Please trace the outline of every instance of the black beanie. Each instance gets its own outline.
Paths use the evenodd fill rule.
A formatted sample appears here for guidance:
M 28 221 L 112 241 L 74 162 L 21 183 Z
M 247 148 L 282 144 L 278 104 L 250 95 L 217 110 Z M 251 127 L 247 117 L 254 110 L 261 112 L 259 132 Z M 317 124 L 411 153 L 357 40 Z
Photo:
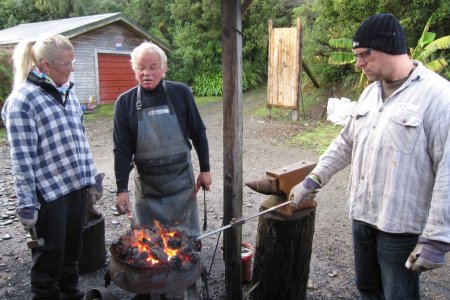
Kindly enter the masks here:
M 403 28 L 401 25 L 393 15 L 389 13 L 382 14 L 377 14 L 370 17 L 363 22 L 357 30 L 353 39 L 353 48 L 372 48 L 390 54 L 403 54 L 407 53 L 406 43 Z

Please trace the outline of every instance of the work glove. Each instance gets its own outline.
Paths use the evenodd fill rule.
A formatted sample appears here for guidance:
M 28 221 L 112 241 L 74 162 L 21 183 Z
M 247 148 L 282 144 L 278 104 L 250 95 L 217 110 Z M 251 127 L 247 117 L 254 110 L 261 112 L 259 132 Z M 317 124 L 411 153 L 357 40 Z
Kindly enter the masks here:
M 405 264 L 405 267 L 410 270 L 415 272 L 418 271 L 426 271 L 441 267 L 445 264 L 445 253 L 450 251 L 450 244 L 442 242 L 430 240 L 419 236 L 419 242 L 409 256 Z
M 317 176 L 313 175 L 308 175 L 304 180 L 293 187 L 290 192 L 289 197 L 292 206 L 297 206 L 301 204 L 304 200 L 308 199 L 312 199 L 314 198 L 314 194 L 313 192 L 317 189 L 321 187 L 321 185 L 319 184 Z
M 103 187 L 102 182 L 105 175 L 104 173 L 99 173 L 94 177 L 95 179 L 95 184 L 91 185 L 88 189 L 88 197 L 92 202 L 92 204 L 94 204 L 99 200 L 102 198 L 103 192 Z
M 30 206 L 32 207 L 28 207 L 18 208 L 16 210 L 16 216 L 19 220 L 23 226 L 26 231 L 30 230 L 36 224 L 38 216 L 38 210 L 36 207 Z

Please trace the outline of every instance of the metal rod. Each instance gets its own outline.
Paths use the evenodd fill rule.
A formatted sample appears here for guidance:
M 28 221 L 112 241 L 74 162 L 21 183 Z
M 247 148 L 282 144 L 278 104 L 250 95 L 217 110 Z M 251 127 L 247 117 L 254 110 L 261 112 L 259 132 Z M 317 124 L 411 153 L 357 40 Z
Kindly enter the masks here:
M 254 218 L 272 211 L 291 203 L 291 201 L 287 201 L 277 205 L 265 210 L 246 218 L 233 220 L 227 225 L 212 231 L 196 237 L 196 240 L 200 240 L 204 238 L 225 230 L 237 225 L 241 225 L 245 223 L 247 221 Z
M 259 286 L 259 280 L 254 286 L 249 289 L 251 290 L 247 290 L 249 291 L 244 295 L 244 300 L 247 300 L 251 298 L 249 297 L 252 292 Z
M 267 213 L 277 209 L 291 203 L 291 201 L 287 201 L 282 203 L 278 205 L 277 205 L 265 210 L 258 213 L 245 219 L 244 218 L 244 222 L 248 220 L 252 219 L 256 217 Z
M 206 231 L 207 229 L 207 214 L 206 197 L 206 189 L 204 185 L 202 185 L 203 193 L 204 209 L 204 216 L 203 231 Z
M 200 240 L 204 238 L 214 234 L 225 230 L 232 227 L 235 224 L 230 224 L 228 225 L 227 225 L 223 227 L 219 228 L 208 233 L 206 233 L 197 237 L 196 236 L 196 240 Z

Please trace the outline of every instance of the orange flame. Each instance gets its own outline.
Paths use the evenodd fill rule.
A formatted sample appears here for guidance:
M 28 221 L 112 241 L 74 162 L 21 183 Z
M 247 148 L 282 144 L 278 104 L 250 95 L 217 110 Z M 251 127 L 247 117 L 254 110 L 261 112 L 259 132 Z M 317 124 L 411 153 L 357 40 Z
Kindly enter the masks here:
M 156 245 L 157 241 L 153 240 L 150 236 L 146 234 L 144 229 L 133 229 L 133 236 L 131 242 L 131 246 L 137 247 L 140 253 L 145 252 L 148 254 L 146 261 L 151 265 L 162 263 L 162 261 L 152 255 L 149 243 L 142 240 L 150 241 Z M 155 225 L 156 233 L 162 240 L 164 245 L 163 250 L 167 256 L 169 261 L 174 257 L 178 256 L 183 259 L 181 254 L 179 253 L 179 249 L 174 249 L 170 248 L 168 244 L 170 238 L 175 237 L 177 233 L 176 231 L 168 231 L 162 228 L 160 222 L 154 221 Z M 187 257 L 184 258 L 187 259 Z

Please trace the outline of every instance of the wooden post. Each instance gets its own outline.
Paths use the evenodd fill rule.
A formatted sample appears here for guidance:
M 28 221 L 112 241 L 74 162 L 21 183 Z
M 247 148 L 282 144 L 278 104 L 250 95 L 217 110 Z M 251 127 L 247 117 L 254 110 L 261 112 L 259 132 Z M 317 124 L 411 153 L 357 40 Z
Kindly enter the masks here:
M 282 215 L 275 213 L 269 213 L 260 216 L 259 220 L 252 280 L 252 285 L 258 285 L 251 295 L 251 299 L 256 300 L 266 300 L 278 299 L 291 300 L 306 299 L 306 294 L 313 240 L 315 217 L 315 207 L 295 211 L 291 216 Z M 286 201 L 286 199 L 279 199 L 278 202 L 282 201 Z
M 271 19 L 269 19 L 268 22 L 268 49 L 269 54 L 268 65 L 267 92 L 267 106 L 269 110 L 268 113 L 270 118 L 272 116 L 271 112 L 272 104 L 273 101 L 270 100 L 274 98 L 272 98 L 275 93 L 274 87 L 275 80 L 274 82 L 273 76 L 269 75 L 274 73 L 274 64 L 270 64 L 270 49 L 272 49 L 274 42 L 273 28 L 273 24 Z
M 296 58 L 299 60 L 294 63 L 298 64 L 298 88 L 297 86 L 298 92 L 297 109 L 296 113 L 297 114 L 293 113 L 292 118 L 295 122 L 299 119 L 300 103 L 301 103 L 303 111 L 303 115 L 305 118 L 304 100 L 303 102 L 302 91 L 302 82 L 301 77 L 302 63 L 302 30 L 301 21 L 300 17 L 297 17 L 297 27 L 296 25 L 297 32 L 296 36 L 298 48 L 298 55 Z
M 242 216 L 243 179 L 242 168 L 243 125 L 242 108 L 242 33 L 241 0 L 221 0 L 221 14 L 223 61 L 223 142 L 224 146 L 223 153 L 223 178 L 224 224 L 229 224 L 231 220 Z M 242 241 L 242 230 L 239 226 L 225 231 L 224 236 L 225 279 L 226 299 L 242 299 L 241 247 Z

